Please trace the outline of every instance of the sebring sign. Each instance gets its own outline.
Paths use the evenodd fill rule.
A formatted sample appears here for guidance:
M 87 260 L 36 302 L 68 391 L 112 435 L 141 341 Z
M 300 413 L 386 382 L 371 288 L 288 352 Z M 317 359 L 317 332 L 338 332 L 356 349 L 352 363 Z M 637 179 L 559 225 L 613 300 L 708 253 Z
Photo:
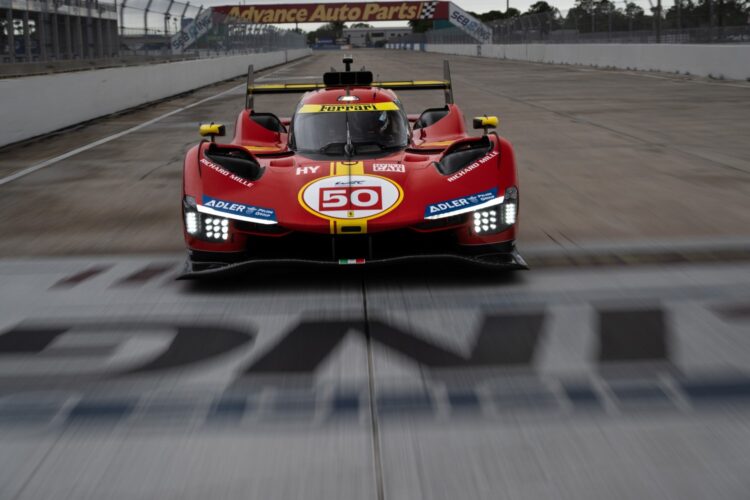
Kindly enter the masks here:
M 492 29 L 482 23 L 474 17 L 454 4 L 450 2 L 450 16 L 449 18 L 450 22 L 481 43 L 492 43 Z
M 208 32 L 212 27 L 213 11 L 209 9 L 201 12 L 195 20 L 178 33 L 171 38 L 171 45 L 172 53 L 179 54 Z

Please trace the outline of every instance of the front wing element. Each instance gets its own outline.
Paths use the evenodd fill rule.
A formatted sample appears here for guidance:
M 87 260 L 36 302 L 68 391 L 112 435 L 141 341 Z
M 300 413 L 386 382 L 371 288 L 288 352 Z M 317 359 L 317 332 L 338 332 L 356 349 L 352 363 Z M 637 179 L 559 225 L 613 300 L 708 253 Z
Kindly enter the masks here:
M 529 267 L 515 248 L 507 253 L 491 253 L 472 255 L 446 254 L 424 254 L 376 259 L 342 259 L 335 261 L 285 258 L 281 259 L 251 259 L 234 263 L 218 262 L 195 261 L 188 259 L 183 272 L 177 279 L 190 279 L 228 274 L 258 267 L 303 265 L 308 266 L 332 266 L 364 264 L 370 266 L 396 265 L 418 261 L 450 261 L 487 268 L 510 270 L 525 270 Z

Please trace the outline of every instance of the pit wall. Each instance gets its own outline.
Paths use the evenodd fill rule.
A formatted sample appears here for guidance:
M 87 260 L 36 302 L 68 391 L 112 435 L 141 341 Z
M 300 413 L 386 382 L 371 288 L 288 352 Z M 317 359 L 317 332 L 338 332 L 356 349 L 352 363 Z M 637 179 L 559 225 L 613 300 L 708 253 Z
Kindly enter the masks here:
M 423 51 L 440 53 L 548 63 L 581 65 L 605 68 L 631 69 L 685 74 L 731 80 L 750 80 L 750 44 L 725 45 L 715 44 L 521 44 L 499 45 L 451 44 L 410 44 L 389 44 L 386 48 Z
M 301 49 L 183 61 L 169 63 L 113 68 L 5 79 L 0 79 L 0 98 L 2 113 L 0 124 L 0 147 L 84 122 L 89 120 L 172 96 L 245 74 L 250 63 L 259 70 L 305 57 L 311 54 L 311 49 Z

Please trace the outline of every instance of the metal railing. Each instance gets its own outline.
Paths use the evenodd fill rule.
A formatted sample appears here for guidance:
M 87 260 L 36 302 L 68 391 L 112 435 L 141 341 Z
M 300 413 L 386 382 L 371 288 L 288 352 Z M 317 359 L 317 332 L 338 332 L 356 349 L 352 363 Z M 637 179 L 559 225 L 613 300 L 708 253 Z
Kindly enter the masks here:
M 168 40 L 185 28 L 207 8 L 203 4 L 170 0 L 123 0 L 119 7 L 119 18 L 121 50 L 129 54 L 146 54 L 160 51 L 169 53 Z M 224 54 L 251 51 L 259 52 L 275 49 L 301 48 L 306 46 L 306 40 L 303 34 L 280 29 L 272 25 L 226 23 L 223 16 L 213 13 L 214 21 L 212 30 L 197 41 L 187 52 L 198 54 Z
M 211 30 L 185 50 L 174 51 L 170 40 L 207 9 L 202 4 L 170 0 L 114 0 L 118 3 L 107 3 L 96 0 L 39 0 L 27 1 L 23 10 L 10 0 L 0 0 L 0 63 L 43 66 L 47 62 L 52 72 L 69 65 L 74 70 L 88 67 L 86 61 L 107 65 L 113 58 L 131 63 L 139 57 L 145 60 L 202 57 L 226 54 L 302 48 L 307 45 L 303 33 L 280 29 L 276 26 L 226 23 L 224 18 L 214 12 Z M 17 74 L 5 68 L 0 74 Z M 20 67 L 18 74 L 29 72 Z
M 647 15 L 643 9 L 635 9 L 631 3 L 624 9 L 615 8 L 615 4 L 603 2 L 597 10 L 571 9 L 564 14 L 558 11 L 522 15 L 508 20 L 496 21 L 490 24 L 493 30 L 493 43 L 741 43 L 750 41 L 750 26 L 746 21 L 743 25 L 731 26 L 717 24 L 720 20 L 703 19 L 698 15 L 676 14 L 677 10 L 673 7 L 657 16 L 658 8 L 653 9 L 652 15 Z

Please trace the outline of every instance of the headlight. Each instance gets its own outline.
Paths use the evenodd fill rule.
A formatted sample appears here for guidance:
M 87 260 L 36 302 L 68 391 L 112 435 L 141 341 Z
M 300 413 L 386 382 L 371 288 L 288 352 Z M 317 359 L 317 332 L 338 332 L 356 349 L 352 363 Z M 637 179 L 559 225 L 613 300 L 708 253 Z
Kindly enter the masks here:
M 204 237 L 210 240 L 222 240 L 226 241 L 228 239 L 229 223 L 228 219 L 220 217 L 204 217 L 204 229 L 203 233 Z
M 503 203 L 490 208 L 479 210 L 473 212 L 473 227 L 475 234 L 495 234 L 506 230 L 517 221 L 518 191 L 514 186 L 506 189 Z
M 183 209 L 186 232 L 191 235 L 207 241 L 227 241 L 229 238 L 229 221 L 227 218 L 198 213 L 194 197 L 186 196 L 183 202 Z
M 474 228 L 475 233 L 480 234 L 485 233 L 496 232 L 497 228 L 497 208 L 495 207 L 485 210 L 475 211 L 473 216 Z
M 185 213 L 185 226 L 186 230 L 189 234 L 194 235 L 198 234 L 199 230 L 199 216 L 197 212 L 189 211 Z
M 183 203 L 183 212 L 186 232 L 191 235 L 197 235 L 200 231 L 200 223 L 201 217 L 197 210 L 195 199 L 190 196 L 185 196 Z
M 515 223 L 517 219 L 518 205 L 518 190 L 514 187 L 510 187 L 505 190 L 504 203 L 502 204 L 503 212 L 503 222 L 508 226 L 509 226 Z

